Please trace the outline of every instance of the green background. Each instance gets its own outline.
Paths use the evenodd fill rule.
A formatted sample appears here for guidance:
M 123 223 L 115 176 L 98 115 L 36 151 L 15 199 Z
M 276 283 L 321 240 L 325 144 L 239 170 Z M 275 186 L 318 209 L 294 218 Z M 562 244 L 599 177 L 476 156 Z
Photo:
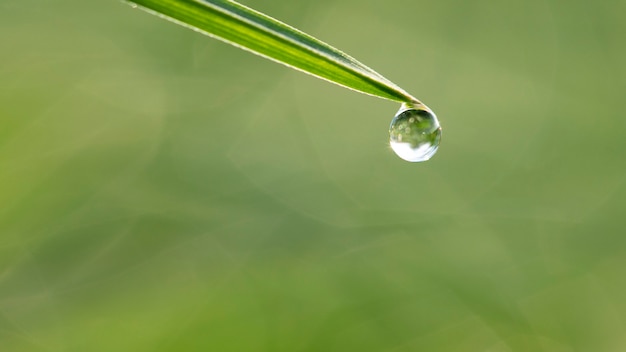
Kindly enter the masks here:
M 440 151 L 429 163 L 409 164 L 396 157 L 387 145 L 389 123 L 399 105 L 350 91 L 286 68 L 112 0 L 0 0 L 0 351 L 390 351 L 626 351 L 626 188 L 624 96 L 626 89 L 626 2 L 545 0 L 514 1 L 326 0 L 289 1 L 249 0 L 244 3 L 289 23 L 349 53 L 424 101 L 438 114 L 444 130 Z

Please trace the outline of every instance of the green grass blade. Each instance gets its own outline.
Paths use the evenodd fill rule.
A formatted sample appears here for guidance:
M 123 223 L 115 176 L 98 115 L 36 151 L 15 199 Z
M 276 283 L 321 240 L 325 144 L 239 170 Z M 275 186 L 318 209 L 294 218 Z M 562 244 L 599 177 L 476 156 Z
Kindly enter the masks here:
M 395 101 L 411 103 L 418 100 L 405 91 L 373 70 L 362 64 L 353 58 L 323 42 L 290 26 L 252 9 L 232 1 L 218 0 L 133 0 L 132 2 L 147 11 L 174 22 L 301 71 L 359 92 Z

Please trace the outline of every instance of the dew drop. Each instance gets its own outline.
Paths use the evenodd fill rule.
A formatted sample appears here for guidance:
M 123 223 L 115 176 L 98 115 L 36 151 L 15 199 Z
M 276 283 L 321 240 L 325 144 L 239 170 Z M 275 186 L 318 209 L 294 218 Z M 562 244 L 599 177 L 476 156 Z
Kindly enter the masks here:
M 441 138 L 441 127 L 434 113 L 427 107 L 419 102 L 412 105 L 403 104 L 392 121 L 389 129 L 390 139 L 390 146 L 399 157 L 410 162 L 420 162 L 429 160 L 437 151 Z

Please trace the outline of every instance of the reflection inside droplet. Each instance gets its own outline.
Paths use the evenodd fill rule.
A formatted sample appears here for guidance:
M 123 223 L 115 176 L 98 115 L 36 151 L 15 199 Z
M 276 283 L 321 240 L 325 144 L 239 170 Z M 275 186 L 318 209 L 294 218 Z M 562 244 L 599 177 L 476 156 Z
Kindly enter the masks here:
M 390 144 L 395 153 L 401 158 L 407 161 L 414 162 L 419 162 L 429 160 L 437 151 L 441 138 L 441 128 L 435 114 L 427 107 L 419 102 L 413 105 L 403 104 L 392 121 L 390 127 Z

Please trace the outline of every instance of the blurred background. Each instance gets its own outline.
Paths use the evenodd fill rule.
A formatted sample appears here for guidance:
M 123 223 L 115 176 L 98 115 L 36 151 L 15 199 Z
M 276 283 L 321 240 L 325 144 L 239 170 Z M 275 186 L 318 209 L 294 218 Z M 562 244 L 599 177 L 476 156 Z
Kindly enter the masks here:
M 349 53 L 421 99 L 437 113 L 444 129 L 442 145 L 432 161 L 415 165 L 402 161 L 388 148 L 388 126 L 399 105 L 349 91 L 284 67 L 160 19 L 115 0 L 80 1 L 76 0 L 1 0 L 0 13 L 0 351 L 26 351 L 622 351 L 626 350 L 626 191 L 624 93 L 626 88 L 625 1 L 596 2 L 555 0 L 504 1 L 348 0 L 247 0 L 243 3 L 295 26 Z

